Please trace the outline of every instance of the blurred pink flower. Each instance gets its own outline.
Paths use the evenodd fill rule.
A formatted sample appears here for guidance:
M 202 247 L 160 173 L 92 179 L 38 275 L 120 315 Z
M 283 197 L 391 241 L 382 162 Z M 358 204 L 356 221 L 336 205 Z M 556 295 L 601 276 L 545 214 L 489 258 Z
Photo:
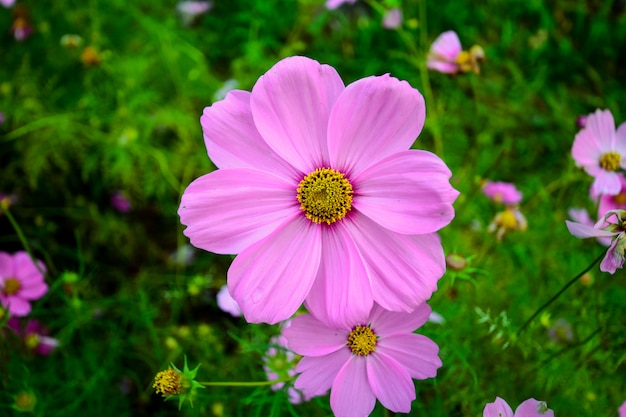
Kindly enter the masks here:
M 482 188 L 483 193 L 488 197 L 495 202 L 510 205 L 515 205 L 520 203 L 522 199 L 522 193 L 516 188 L 515 184 L 506 182 L 497 182 L 487 181 Z
M 453 74 L 458 72 L 459 68 L 457 63 L 457 59 L 462 50 L 461 43 L 455 31 L 445 31 L 436 38 L 431 47 L 428 55 L 426 64 L 429 69 L 438 71 L 444 73 L 448 73 Z
M 326 8 L 331 10 L 335 9 L 339 7 L 343 4 L 353 4 L 357 1 L 355 0 L 326 0 Z
M 291 319 L 291 324 L 283 333 L 291 350 L 303 357 L 295 369 L 299 375 L 294 386 L 313 396 L 325 394 L 330 388 L 330 405 L 335 415 L 346 417 L 370 415 L 378 398 L 382 405 L 392 411 L 406 413 L 410 411 L 412 402 L 416 397 L 412 379 L 434 378 L 442 363 L 438 355 L 439 348 L 431 339 L 412 332 L 425 323 L 431 311 L 427 303 L 422 303 L 411 313 L 390 312 L 375 304 L 371 312 L 355 319 L 351 325 L 344 327 L 329 326 L 312 315 L 301 315 Z
M 496 397 L 496 400 L 492 403 L 486 404 L 483 413 L 483 417 L 554 417 L 554 413 L 552 410 L 548 409 L 546 403 L 542 401 L 538 401 L 533 398 L 526 400 L 520 404 L 514 413 L 506 401 L 499 397 Z
M 15 317 L 13 317 L 8 320 L 7 325 L 14 333 L 21 337 L 26 347 L 31 351 L 39 354 L 45 356 L 49 355 L 59 344 L 59 340 L 48 336 L 49 332 L 47 328 L 34 319 L 28 321 L 25 327 L 22 329 L 19 320 Z
M 216 297 L 218 305 L 221 310 L 230 314 L 235 317 L 241 317 L 242 313 L 237 303 L 231 296 L 228 290 L 227 285 L 223 285 L 219 291 Z
M 14 316 L 25 316 L 29 314 L 31 310 L 30 301 L 41 298 L 47 292 L 48 287 L 44 280 L 44 276 L 39 269 L 45 272 L 45 267 L 41 261 L 37 261 L 39 268 L 34 264 L 27 252 L 21 251 L 11 255 L 4 252 L 0 252 L 0 301 L 4 307 L 8 309 L 9 313 Z
M 596 195 L 608 194 L 612 195 L 619 194 L 621 187 L 617 170 L 626 168 L 626 123 L 622 123 L 616 131 L 613 116 L 609 110 L 598 110 L 594 113 L 589 115 L 584 128 L 576 134 L 572 149 L 572 155 L 577 165 L 583 167 L 587 173 L 594 177 L 592 188 L 592 193 Z
M 132 207 L 131 203 L 126 194 L 120 190 L 116 190 L 112 195 L 110 199 L 110 203 L 113 208 L 117 211 L 121 213 L 126 213 L 130 211 Z
M 369 77 L 345 86 L 332 67 L 304 57 L 291 57 L 280 61 L 258 80 L 251 93 L 238 90 L 230 91 L 224 100 L 206 108 L 201 119 L 208 154 L 219 169 L 195 180 L 184 192 L 178 212 L 193 246 L 221 254 L 238 254 L 228 272 L 228 288 L 249 322 L 275 323 L 289 318 L 306 299 L 308 305 L 325 314 L 325 320 L 335 324 L 348 323 L 370 310 L 375 300 L 388 310 L 409 311 L 431 296 L 445 270 L 444 254 L 436 231 L 448 224 L 454 216 L 453 202 L 459 194 L 449 183 L 450 171 L 442 160 L 430 152 L 409 149 L 422 129 L 425 118 L 424 98 L 407 83 L 386 75 Z
M 31 25 L 26 18 L 19 17 L 14 20 L 11 29 L 11 33 L 12 31 L 14 37 L 18 42 L 22 42 L 28 38 L 32 33 L 33 29 Z
M 181 21 L 183 25 L 188 26 L 194 23 L 195 19 L 202 14 L 206 13 L 213 7 L 213 3 L 208 1 L 182 1 L 177 4 L 176 9 L 179 14 Z
M 618 410 L 619 414 L 619 417 L 626 417 L 626 400 L 620 407 Z
M 581 115 L 577 117 L 576 122 L 576 126 L 581 129 L 585 128 L 586 127 L 588 115 Z
M 266 373 L 268 381 L 290 378 L 296 376 L 296 365 L 299 360 L 295 353 L 287 348 L 287 341 L 283 335 L 272 337 L 270 343 L 270 347 L 263 358 L 263 368 Z M 287 389 L 289 400 L 292 404 L 298 404 L 304 401 L 308 401 L 313 397 L 308 395 L 303 391 L 292 386 Z M 271 386 L 272 390 L 276 391 L 281 389 L 285 386 L 285 382 L 280 382 Z M 285 325 L 284 329 L 289 326 L 289 320 Z
M 579 238 L 589 238 L 593 237 L 598 238 L 613 238 L 612 242 L 605 256 L 600 265 L 600 270 L 614 274 L 618 268 L 622 268 L 625 260 L 624 253 L 626 246 L 626 241 L 624 238 L 624 219 L 626 219 L 626 211 L 622 210 L 612 210 L 603 215 L 595 225 L 591 226 L 587 224 L 566 221 L 566 225 L 571 234 Z M 610 219 L 616 222 L 609 222 Z M 616 219 L 612 219 L 614 215 Z
M 6 8 L 10 8 L 15 4 L 15 0 L 0 0 L 0 4 Z
M 387 29 L 396 29 L 401 27 L 403 19 L 402 12 L 401 8 L 393 8 L 386 11 L 383 17 L 382 26 Z

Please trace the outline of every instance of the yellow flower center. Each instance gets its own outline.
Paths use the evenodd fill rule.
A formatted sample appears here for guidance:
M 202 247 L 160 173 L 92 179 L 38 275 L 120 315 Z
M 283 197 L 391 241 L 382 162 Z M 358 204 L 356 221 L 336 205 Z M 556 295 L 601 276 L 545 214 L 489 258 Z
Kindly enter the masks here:
M 499 223 L 503 228 L 510 229 L 512 230 L 516 228 L 517 224 L 517 220 L 514 213 L 510 210 L 506 210 L 500 213 Z
M 353 354 L 361 356 L 366 356 L 375 351 L 377 342 L 377 338 L 375 334 L 369 326 L 357 325 L 350 333 L 346 344 L 351 350 Z
M 161 393 L 165 395 L 175 395 L 180 393 L 182 387 L 181 378 L 180 374 L 170 367 L 169 369 L 160 372 L 155 376 L 155 380 L 153 386 L 157 394 Z
M 40 342 L 40 338 L 38 334 L 34 333 L 29 333 L 24 337 L 25 344 L 28 349 L 33 350 L 37 348 L 39 346 Z
M 615 171 L 619 168 L 621 159 L 621 154 L 614 152 L 607 152 L 601 156 L 600 161 L 600 166 L 604 169 L 608 171 Z
M 13 295 L 17 293 L 21 288 L 22 287 L 20 281 L 19 281 L 15 278 L 9 278 L 4 281 L 4 286 L 3 291 L 5 295 Z
M 613 195 L 613 200 L 615 203 L 616 204 L 621 205 L 625 205 L 626 203 L 626 193 L 622 192 L 618 194 L 614 196 Z
M 299 184 L 297 191 L 297 197 L 301 210 L 305 212 L 306 217 L 313 222 L 318 224 L 325 223 L 329 225 L 344 218 L 351 209 L 352 205 L 353 188 L 351 184 L 342 173 L 330 168 L 319 168 L 304 177 Z

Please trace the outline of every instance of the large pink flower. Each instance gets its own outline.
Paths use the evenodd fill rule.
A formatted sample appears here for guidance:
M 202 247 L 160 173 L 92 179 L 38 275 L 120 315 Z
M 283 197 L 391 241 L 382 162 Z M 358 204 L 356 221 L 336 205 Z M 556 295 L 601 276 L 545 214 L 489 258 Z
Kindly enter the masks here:
M 372 311 L 345 327 L 328 326 L 312 315 L 297 316 L 283 333 L 291 350 L 303 357 L 295 370 L 300 374 L 295 383 L 295 387 L 303 390 L 312 396 L 321 395 L 331 389 L 330 400 L 331 408 L 337 417 L 367 416 L 374 408 L 377 398 L 384 407 L 392 411 L 406 413 L 410 411 L 412 402 L 416 397 L 412 379 L 434 378 L 442 363 L 438 355 L 438 347 L 430 338 L 412 332 L 425 323 L 431 311 L 427 304 L 421 303 L 412 313 L 401 313 L 387 311 L 375 304 Z
M 600 265 L 600 270 L 614 274 L 618 268 L 622 268 L 625 261 L 626 239 L 625 240 L 626 232 L 625 225 L 626 217 L 626 211 L 622 210 L 610 210 L 600 218 L 598 222 L 593 226 L 588 224 L 566 221 L 566 225 L 571 234 L 580 238 L 613 238 L 605 256 Z
M 462 51 L 461 43 L 458 36 L 455 31 L 446 31 L 438 36 L 433 43 L 428 54 L 427 61 L 427 68 L 441 72 L 454 74 L 460 70 L 457 60 Z
M 38 260 L 39 270 L 35 264 L 34 264 L 27 252 L 21 251 L 11 255 L 4 252 L 0 252 L 0 301 L 5 308 L 7 308 L 10 314 L 16 316 L 25 316 L 29 314 L 31 310 L 30 301 L 41 298 L 47 291 L 48 287 L 40 270 L 45 271 L 44 265 Z
M 592 186 L 592 193 L 596 195 L 609 194 L 614 195 L 619 194 L 621 187 L 616 170 L 626 168 L 626 123 L 622 123 L 616 131 L 614 119 L 609 109 L 602 111 L 598 109 L 595 113 L 589 115 L 584 128 L 576 134 L 575 140 L 572 149 L 572 155 L 577 165 L 583 167 L 587 173 L 594 177 L 594 182 Z
M 548 409 L 546 403 L 542 401 L 538 401 L 533 398 L 526 400 L 520 404 L 514 413 L 506 401 L 499 397 L 496 397 L 496 400 L 492 403 L 486 404 L 483 413 L 483 417 L 554 417 L 554 413 L 553 410 Z
M 290 57 L 279 62 L 257 81 L 251 93 L 235 90 L 205 110 L 201 119 L 208 155 L 219 169 L 192 182 L 182 197 L 179 215 L 193 246 L 221 254 L 238 254 L 228 272 L 228 289 L 249 322 L 275 323 L 289 318 L 304 301 L 333 324 L 346 324 L 370 311 L 374 301 L 392 311 L 410 311 L 433 294 L 445 269 L 443 251 L 436 231 L 449 223 L 454 216 L 453 203 L 459 193 L 449 185 L 450 171 L 439 157 L 429 152 L 409 149 L 423 127 L 426 109 L 422 95 L 407 83 L 387 75 L 364 78 L 345 87 L 334 68 L 303 57 Z

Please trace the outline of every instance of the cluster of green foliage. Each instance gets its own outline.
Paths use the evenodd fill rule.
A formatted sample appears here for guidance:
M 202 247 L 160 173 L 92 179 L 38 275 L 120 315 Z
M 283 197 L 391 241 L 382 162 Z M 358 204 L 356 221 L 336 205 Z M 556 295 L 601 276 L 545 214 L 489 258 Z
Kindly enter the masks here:
M 329 12 L 321 0 L 215 0 L 212 9 L 189 26 L 181 23 L 173 2 L 105 0 L 39 2 L 23 0 L 11 9 L 0 8 L 0 110 L 6 117 L 0 128 L 0 191 L 19 197 L 10 210 L 35 254 L 47 264 L 50 292 L 35 304 L 31 316 L 46 324 L 62 345 L 46 358 L 18 348 L 6 330 L 0 330 L 0 414 L 124 416 L 204 415 L 209 416 L 330 416 L 327 396 L 293 406 L 284 391 L 275 392 L 266 386 L 247 388 L 213 387 L 199 391 L 192 408 L 163 401 L 152 389 L 153 376 L 172 362 L 181 366 L 185 354 L 202 381 L 265 381 L 262 358 L 278 328 L 248 324 L 217 309 L 215 294 L 224 283 L 231 258 L 196 250 L 188 263 L 189 247 L 176 213 L 182 192 L 193 179 L 214 169 L 205 151 L 198 117 L 228 79 L 235 79 L 241 89 L 249 90 L 259 76 L 285 55 L 305 55 L 336 67 L 346 84 L 366 76 L 390 73 L 421 90 L 426 99 L 428 121 L 414 147 L 435 151 L 451 167 L 453 185 L 462 193 L 455 205 L 457 217 L 441 234 L 444 248 L 470 260 L 465 270 L 447 272 L 430 304 L 446 321 L 419 329 L 440 345 L 443 364 L 436 379 L 416 382 L 417 397 L 410 415 L 436 417 L 481 416 L 484 405 L 500 395 L 514 407 L 529 397 L 547 401 L 557 416 L 613 416 L 626 397 L 626 286 L 622 269 L 612 277 L 593 268 L 591 283 L 574 285 L 521 332 L 522 324 L 550 297 L 605 250 L 594 241 L 581 241 L 568 234 L 564 221 L 571 206 L 595 208 L 587 195 L 591 179 L 575 166 L 570 156 L 577 116 L 608 107 L 618 123 L 626 119 L 623 100 L 626 95 L 626 18 L 623 0 L 488 0 L 484 2 L 408 0 L 362 0 Z M 425 55 L 438 33 L 453 29 L 466 47 L 479 43 L 487 54 L 480 75 L 451 76 L 426 71 Z M 512 181 L 525 193 L 521 208 L 529 223 L 527 232 L 511 232 L 500 243 L 485 229 L 499 209 L 479 191 L 483 179 Z M 0 216 L 0 251 L 23 251 L 23 243 L 6 216 Z M 405 19 L 402 29 L 388 30 L 380 26 L 383 9 L 400 5 Z M 34 33 L 18 43 L 9 29 L 17 15 L 28 20 Z M 548 331 L 560 318 L 572 325 L 572 340 L 549 338 Z M 113 209 L 109 198 L 121 189 L 133 205 L 127 214 Z M 73 46 L 60 41 L 67 33 L 81 36 L 82 43 Z M 34 401 L 22 412 L 15 405 L 26 393 Z M 389 415 L 378 405 L 373 415 Z

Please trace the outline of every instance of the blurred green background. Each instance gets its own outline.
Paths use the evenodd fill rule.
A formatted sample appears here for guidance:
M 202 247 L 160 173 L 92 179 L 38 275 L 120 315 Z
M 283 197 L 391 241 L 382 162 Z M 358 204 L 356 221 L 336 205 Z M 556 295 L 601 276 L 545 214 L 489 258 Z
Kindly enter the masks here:
M 453 171 L 452 184 L 462 193 L 455 205 L 458 217 L 440 233 L 445 250 L 470 259 L 464 270 L 447 272 L 430 304 L 446 321 L 419 329 L 440 345 L 443 366 L 434 380 L 416 381 L 417 398 L 409 415 L 434 417 L 481 416 L 484 405 L 500 395 L 514 407 L 529 397 L 547 401 L 557 416 L 616 416 L 618 406 L 626 400 L 626 281 L 622 269 L 612 276 L 592 268 L 591 284 L 576 283 L 521 334 L 518 328 L 549 298 L 605 250 L 594 241 L 580 241 L 569 234 L 564 223 L 569 207 L 587 207 L 595 217 L 595 208 L 587 193 L 592 180 L 574 165 L 570 152 L 576 131 L 576 118 L 598 108 L 611 110 L 618 125 L 626 119 L 626 3 L 622 0 L 487 0 L 483 2 L 408 0 L 363 1 L 327 11 L 322 0 L 214 0 L 211 10 L 185 25 L 173 2 L 139 0 L 23 1 L 10 8 L 0 7 L 0 143 L 0 192 L 18 197 L 10 209 L 36 256 L 47 264 L 50 293 L 34 304 L 31 316 L 46 324 L 62 345 L 49 357 L 35 356 L 6 335 L 0 338 L 0 415 L 71 416 L 331 416 L 327 396 L 302 405 L 291 405 L 285 392 L 274 392 L 267 388 L 208 388 L 179 412 L 175 401 L 165 402 L 151 388 L 154 375 L 171 361 L 181 368 L 184 354 L 192 367 L 200 362 L 200 381 L 265 381 L 262 358 L 277 327 L 248 324 L 219 310 L 215 298 L 232 258 L 189 248 L 176 213 L 183 189 L 195 178 L 214 169 L 206 154 L 199 119 L 203 109 L 222 96 L 225 84 L 249 91 L 258 77 L 284 56 L 304 55 L 335 67 L 346 84 L 362 77 L 387 73 L 405 80 L 425 94 L 427 110 L 426 126 L 413 147 L 437 152 Z M 425 57 L 433 40 L 445 30 L 456 30 L 465 48 L 481 44 L 487 54 L 480 73 L 450 76 L 425 70 Z M 479 191 L 484 179 L 514 182 L 525 195 L 520 208 L 528 220 L 528 231 L 510 233 L 500 242 L 485 230 L 499 209 Z M 6 215 L 0 218 L 0 250 L 12 253 L 24 248 Z M 382 12 L 400 6 L 404 15 L 403 27 L 392 31 L 381 26 Z M 572 338 L 549 338 L 548 330 L 561 318 L 572 327 Z M 120 213 L 110 201 L 120 191 L 130 204 L 130 211 Z M 16 399 L 28 392 L 37 401 L 25 411 L 16 410 Z M 27 39 L 17 41 L 14 30 L 18 21 L 33 28 Z M 392 416 L 378 405 L 373 415 Z

